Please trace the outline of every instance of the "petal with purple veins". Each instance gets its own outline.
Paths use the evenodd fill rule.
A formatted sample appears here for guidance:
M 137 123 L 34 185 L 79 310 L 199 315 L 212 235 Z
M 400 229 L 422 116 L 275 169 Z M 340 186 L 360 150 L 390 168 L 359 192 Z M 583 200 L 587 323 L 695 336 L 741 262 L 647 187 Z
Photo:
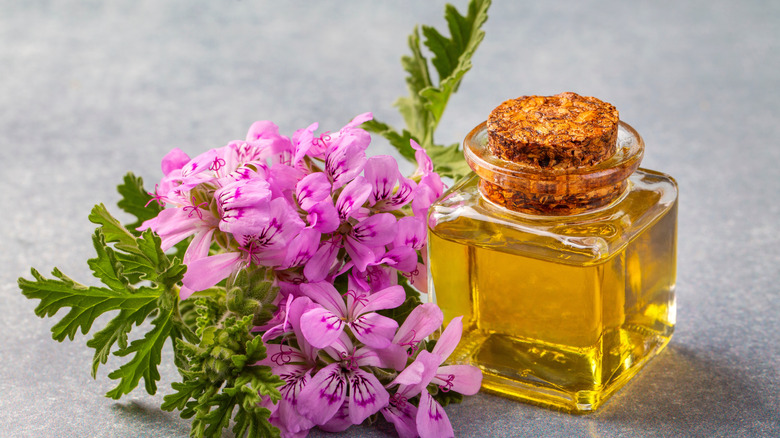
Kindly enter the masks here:
M 315 307 L 304 312 L 300 320 L 302 333 L 305 338 L 313 347 L 320 348 L 324 348 L 329 346 L 337 340 L 344 329 L 345 323 L 341 317 L 322 307 Z
M 371 185 L 363 177 L 359 176 L 346 185 L 340 194 L 336 202 L 336 208 L 342 220 L 345 220 L 353 215 L 367 200 L 371 192 Z
M 389 346 L 399 324 L 395 320 L 375 313 L 368 313 L 360 316 L 348 323 L 351 330 L 355 337 L 366 345 L 375 348 L 385 348 Z
M 350 373 L 349 382 L 350 386 L 349 391 L 349 413 L 350 421 L 354 424 L 360 424 L 367 418 L 386 406 L 389 402 L 389 395 L 386 390 L 375 376 L 360 369 L 357 369 Z
M 418 432 L 421 438 L 447 438 L 454 437 L 454 432 L 448 417 L 444 409 L 430 394 L 427 390 L 423 390 L 419 403 L 416 421 Z
M 339 363 L 333 363 L 321 369 L 299 393 L 298 402 L 298 412 L 316 424 L 324 424 L 334 416 L 345 401 L 347 387 L 349 383 Z

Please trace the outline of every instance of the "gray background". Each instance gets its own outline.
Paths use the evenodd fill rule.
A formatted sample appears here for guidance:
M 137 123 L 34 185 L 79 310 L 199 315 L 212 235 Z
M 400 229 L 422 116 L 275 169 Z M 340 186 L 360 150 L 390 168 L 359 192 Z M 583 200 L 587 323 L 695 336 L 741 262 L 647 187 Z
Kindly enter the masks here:
M 401 121 L 391 103 L 406 91 L 399 59 L 407 53 L 406 38 L 416 22 L 443 26 L 443 1 L 348 2 L 150 1 L 0 1 L 0 128 L 2 217 L 0 261 L 0 410 L 1 436 L 185 437 L 189 423 L 157 409 L 176 374 L 167 348 L 158 395 L 149 397 L 141 388 L 117 402 L 102 396 L 112 386 L 103 368 L 96 381 L 89 374 L 92 353 L 84 336 L 61 344 L 51 340 L 49 330 L 55 320 L 34 317 L 35 302 L 22 298 L 15 281 L 33 266 L 45 273 L 57 266 L 77 280 L 92 282 L 85 260 L 93 255 L 87 214 L 95 202 L 113 206 L 118 197 L 114 190 L 126 171 L 133 170 L 151 185 L 160 177 L 159 159 L 174 146 L 194 155 L 242 137 L 253 120 L 272 119 L 288 134 L 317 120 L 323 130 L 335 130 L 364 110 L 398 126 Z M 457 142 L 501 101 L 526 94 L 552 94 L 569 90 L 615 103 L 624 119 L 642 133 L 648 146 L 643 166 L 673 174 L 680 186 L 677 331 L 668 349 L 594 415 L 576 417 L 481 394 L 446 409 L 458 436 L 780 436 L 780 331 L 779 268 L 780 158 L 780 2 L 685 1 L 681 2 L 565 2 L 495 1 L 485 28 L 487 35 L 459 92 L 452 100 L 436 137 L 442 142 Z M 353 428 L 346 436 L 388 436 L 386 428 Z M 392 151 L 381 139 L 376 139 L 373 154 Z

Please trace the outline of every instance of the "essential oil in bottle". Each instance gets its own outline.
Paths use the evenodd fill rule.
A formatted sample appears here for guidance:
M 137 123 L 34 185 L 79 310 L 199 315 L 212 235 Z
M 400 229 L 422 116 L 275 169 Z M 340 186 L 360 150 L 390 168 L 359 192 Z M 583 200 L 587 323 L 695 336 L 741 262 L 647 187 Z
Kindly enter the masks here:
M 445 314 L 445 322 L 464 314 L 464 337 L 450 361 L 478 366 L 483 370 L 483 389 L 494 393 L 576 413 L 591 412 L 632 377 L 669 342 L 675 323 L 677 188 L 673 179 L 665 174 L 639 168 L 645 145 L 636 130 L 619 120 L 615 107 L 594 98 L 567 93 L 549 97 L 533 96 L 506 101 L 492 112 L 487 122 L 476 127 L 464 140 L 464 154 L 474 173 L 450 189 L 431 208 L 429 216 L 429 293 Z

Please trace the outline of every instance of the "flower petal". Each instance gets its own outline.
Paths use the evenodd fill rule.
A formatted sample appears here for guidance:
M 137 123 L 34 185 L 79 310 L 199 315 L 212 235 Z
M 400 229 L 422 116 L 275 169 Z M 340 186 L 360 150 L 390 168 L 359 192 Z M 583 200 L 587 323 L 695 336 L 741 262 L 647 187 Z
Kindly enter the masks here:
M 312 258 L 318 249 L 321 237 L 321 233 L 311 228 L 304 228 L 297 236 L 293 237 L 288 247 L 284 262 L 281 264 L 280 268 L 283 269 L 302 265 Z
M 339 249 L 339 243 L 335 238 L 321 243 L 319 248 L 313 256 L 304 267 L 304 276 L 311 282 L 316 282 L 323 281 L 334 267 L 337 261 L 337 257 Z
M 432 350 L 432 353 L 440 355 L 442 358 L 442 362 L 448 358 L 457 346 L 461 338 L 462 332 L 462 316 L 459 316 L 450 321 L 447 327 L 439 338 L 436 344 Z
M 336 203 L 336 207 L 342 220 L 346 220 L 348 218 L 366 202 L 371 192 L 371 186 L 362 176 L 358 176 L 346 185 L 340 194 Z
M 322 201 L 330 197 L 331 193 L 331 184 L 324 172 L 315 172 L 306 176 L 297 183 L 296 188 L 296 198 L 301 208 L 307 211 L 313 206 Z
M 411 397 L 421 392 L 426 392 L 424 389 L 432 380 L 435 376 L 442 359 L 439 355 L 433 354 L 426 350 L 422 350 L 413 363 L 408 366 L 401 372 L 396 377 L 391 383 L 410 386 L 410 389 L 406 390 L 407 397 Z
M 333 417 L 324 424 L 318 426 L 318 428 L 326 432 L 335 433 L 341 432 L 353 425 L 349 417 L 349 412 L 347 404 L 343 404 Z M 299 438 L 305 438 L 304 436 Z
M 482 373 L 480 369 L 476 367 L 467 365 L 452 365 L 439 367 L 436 376 L 431 382 L 440 385 L 445 390 L 453 390 L 464 395 L 474 395 L 479 391 L 482 379 Z
M 301 291 L 315 302 L 319 304 L 335 314 L 342 316 L 347 316 L 347 308 L 343 298 L 331 283 L 325 282 L 318 282 L 316 283 L 307 283 L 301 284 Z
M 400 246 L 392 249 L 384 254 L 379 262 L 379 263 L 388 265 L 402 272 L 413 273 L 417 268 L 418 252 L 413 248 L 404 246 Z
M 406 297 L 403 287 L 399 285 L 391 286 L 368 296 L 368 301 L 362 309 L 360 304 L 356 304 L 356 310 L 357 314 L 360 314 L 377 310 L 388 309 L 394 308 L 400 306 L 405 301 Z
M 333 204 L 332 199 L 329 197 L 309 207 L 308 211 L 307 220 L 310 224 L 309 226 L 322 233 L 331 233 L 337 230 L 341 223 L 338 212 Z
M 295 154 L 292 160 L 292 165 L 297 165 L 303 158 L 312 146 L 313 137 L 313 133 L 318 127 L 318 123 L 315 122 L 303 130 L 298 132 L 297 135 L 293 135 L 293 140 L 296 144 L 295 149 Z
M 421 438 L 445 438 L 454 437 L 454 432 L 448 417 L 444 409 L 430 394 L 427 390 L 423 390 L 420 400 L 416 419 L 417 429 Z
M 341 318 L 332 312 L 322 307 L 316 307 L 308 310 L 302 315 L 300 320 L 302 333 L 305 338 L 313 347 L 320 348 L 324 348 L 329 346 L 337 340 L 344 329 L 345 323 Z
M 355 369 L 351 374 L 349 380 L 350 387 L 349 394 L 349 413 L 350 421 L 354 424 L 360 424 L 371 415 L 375 414 L 389 403 L 389 394 L 376 377 L 372 374 L 359 369 Z
M 144 222 L 138 230 L 143 230 L 150 228 L 161 237 L 161 247 L 163 251 L 166 251 L 181 241 L 193 234 L 198 230 L 198 225 L 202 225 L 203 221 L 196 215 L 191 214 L 186 208 L 166 208 L 159 213 L 156 217 Z
M 238 266 L 241 262 L 242 254 L 233 252 L 229 253 L 224 253 L 198 259 L 189 264 L 182 280 L 183 284 L 188 288 L 194 291 L 200 291 L 210 288 L 229 276 Z
M 412 310 L 398 330 L 393 340 L 394 344 L 414 346 L 432 333 L 441 326 L 443 319 L 443 314 L 439 307 L 434 303 L 424 303 Z
M 182 167 L 190 161 L 190 157 L 184 152 L 180 148 L 175 148 L 168 152 L 164 157 L 161 164 L 163 175 L 167 175 L 173 171 L 181 169 Z
M 349 383 L 338 363 L 333 363 L 321 369 L 299 393 L 298 402 L 298 410 L 300 414 L 317 424 L 324 424 L 334 416 L 345 401 L 347 387 Z
M 397 221 L 394 215 L 390 213 L 379 213 L 371 216 L 361 221 L 355 225 L 350 234 L 353 238 L 370 247 L 378 247 L 386 245 L 392 242 L 396 234 L 397 226 Z
M 348 135 L 349 138 L 341 137 L 336 139 L 328 148 L 326 155 L 325 170 L 333 184 L 333 190 L 337 189 L 344 185 L 346 182 L 354 180 L 362 171 L 366 161 L 365 150 L 371 137 L 364 131 L 363 139 L 356 138 L 352 135 Z
M 364 167 L 364 175 L 366 179 L 372 186 L 372 191 L 368 201 L 373 205 L 380 201 L 388 200 L 392 195 L 397 181 L 400 175 L 397 162 L 394 158 L 388 155 L 377 155 L 369 158 Z
M 270 121 L 265 120 L 263 121 L 257 121 L 252 124 L 249 129 L 246 136 L 246 141 L 254 141 L 259 139 L 272 138 L 279 136 L 279 131 L 277 125 Z
M 194 236 L 187 249 L 185 252 L 183 259 L 183 263 L 188 266 L 193 261 L 208 256 L 215 228 L 201 228 Z
M 415 438 L 418 436 L 416 424 L 417 408 L 412 404 L 408 402 L 404 399 L 402 402 L 394 403 L 391 396 L 391 400 L 387 407 L 382 410 L 381 413 L 387 421 L 393 424 L 400 438 Z
M 372 248 L 364 244 L 353 237 L 348 235 L 345 240 L 345 249 L 354 265 L 359 271 L 365 271 L 368 265 L 376 264 L 377 256 Z M 382 250 L 380 254 L 384 251 Z
M 385 348 L 389 346 L 399 324 L 395 320 L 375 313 L 368 313 L 360 316 L 348 324 L 355 337 L 366 345 L 375 348 Z
M 425 221 L 420 218 L 412 216 L 406 216 L 398 220 L 397 225 L 397 232 L 392 243 L 395 246 L 405 246 L 413 248 L 417 250 L 424 248 L 426 242 L 427 234 L 426 225 Z

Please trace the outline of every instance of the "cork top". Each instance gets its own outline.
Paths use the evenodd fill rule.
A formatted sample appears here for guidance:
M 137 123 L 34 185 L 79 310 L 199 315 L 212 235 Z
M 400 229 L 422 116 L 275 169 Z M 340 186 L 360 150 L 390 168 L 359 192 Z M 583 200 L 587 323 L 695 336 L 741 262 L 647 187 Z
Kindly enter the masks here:
M 569 169 L 593 165 L 605 160 L 615 153 L 619 119 L 619 113 L 615 107 L 594 97 L 581 96 L 570 91 L 553 96 L 525 96 L 503 102 L 490 113 L 487 123 L 490 150 L 496 156 L 505 160 L 540 168 Z
M 555 96 L 526 96 L 504 102 L 492 111 L 487 121 L 476 127 L 464 140 L 463 149 L 467 163 L 480 178 L 480 191 L 484 199 L 494 204 L 516 212 L 547 216 L 573 215 L 593 211 L 609 204 L 619 198 L 628 189 L 628 177 L 639 167 L 644 151 L 644 144 L 639 134 L 627 124 L 619 120 L 618 111 L 613 105 L 592 97 L 585 97 L 572 93 L 562 93 Z

